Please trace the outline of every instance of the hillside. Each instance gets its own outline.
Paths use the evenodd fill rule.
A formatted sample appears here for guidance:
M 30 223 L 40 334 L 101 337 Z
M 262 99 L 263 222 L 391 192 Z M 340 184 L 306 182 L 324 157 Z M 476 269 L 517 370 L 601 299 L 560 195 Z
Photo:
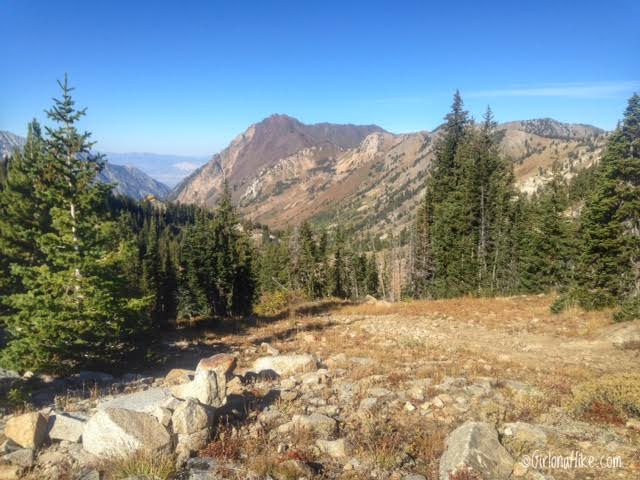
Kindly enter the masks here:
M 400 231 L 410 222 L 422 190 L 433 155 L 433 146 L 439 131 L 395 135 L 373 126 L 305 125 L 291 117 L 276 115 L 250 127 L 207 164 L 187 178 L 174 191 L 170 197 L 180 202 L 211 206 L 222 187 L 225 175 L 244 214 L 253 220 L 277 228 L 295 224 L 310 218 L 331 223 L 339 216 L 357 229 L 371 228 L 375 231 Z M 567 179 L 597 161 L 607 133 L 589 125 L 565 124 L 548 118 L 505 123 L 500 125 L 502 153 L 513 162 L 518 186 L 523 191 L 531 193 L 544 183 L 555 160 L 559 162 Z
M 152 195 L 158 198 L 165 198 L 171 189 L 162 183 L 155 180 L 137 168 L 130 166 L 117 165 L 107 161 L 102 172 L 98 176 L 99 181 L 106 183 L 110 183 L 115 184 L 113 191 L 119 194 L 125 195 L 135 199 L 142 199 L 149 195 Z M 13 150 L 21 148 L 25 142 L 25 138 L 5 131 L 0 131 L 0 161 L 4 161 L 4 158 L 10 154 Z

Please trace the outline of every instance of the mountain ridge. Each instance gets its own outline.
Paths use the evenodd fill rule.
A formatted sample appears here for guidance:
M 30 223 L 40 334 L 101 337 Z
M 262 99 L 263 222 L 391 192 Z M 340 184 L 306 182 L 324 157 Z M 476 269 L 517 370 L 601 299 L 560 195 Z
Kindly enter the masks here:
M 376 126 L 345 126 L 330 123 L 332 129 L 351 128 L 350 143 L 338 144 L 310 134 L 309 126 L 292 117 L 278 113 L 251 125 L 206 164 L 184 179 L 168 198 L 181 203 L 192 203 L 207 207 L 213 206 L 226 178 L 235 200 L 243 214 L 254 221 L 276 228 L 284 228 L 310 218 L 330 222 L 338 215 L 349 220 L 355 228 L 372 228 L 377 231 L 396 230 L 406 227 L 411 221 L 422 191 L 433 154 L 433 146 L 441 131 L 441 126 L 432 131 L 395 134 Z M 529 194 L 547 181 L 552 164 L 558 161 L 567 179 L 596 162 L 607 135 L 606 131 L 590 125 L 562 123 L 549 117 L 508 122 L 498 125 L 501 152 L 513 165 L 518 187 Z M 305 135 L 292 144 L 286 144 L 292 130 L 301 130 Z M 284 124 L 286 135 L 280 136 Z M 264 153 L 257 160 L 256 152 Z M 358 132 L 356 143 L 353 131 Z
M 136 167 L 129 165 L 119 165 L 106 161 L 103 169 L 98 175 L 98 181 L 105 183 L 112 183 L 116 185 L 112 190 L 116 193 L 128 196 L 137 200 L 143 199 L 150 195 L 159 198 L 165 198 L 171 190 L 169 187 L 151 177 Z M 5 159 L 12 151 L 23 147 L 26 141 L 25 138 L 6 131 L 0 131 L 0 161 L 5 161 Z

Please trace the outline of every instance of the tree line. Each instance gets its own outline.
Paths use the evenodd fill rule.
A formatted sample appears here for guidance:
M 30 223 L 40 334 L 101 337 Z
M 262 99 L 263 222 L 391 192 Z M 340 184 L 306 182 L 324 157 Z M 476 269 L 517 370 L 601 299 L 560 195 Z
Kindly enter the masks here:
M 558 164 L 554 164 L 549 181 L 530 197 L 516 191 L 511 164 L 499 153 L 496 126 L 489 108 L 478 126 L 464 109 L 460 95 L 457 91 L 435 148 L 435 157 L 425 187 L 424 197 L 418 209 L 410 247 L 408 280 L 404 295 L 415 298 L 437 298 L 467 295 L 500 295 L 557 291 L 561 295 L 552 308 L 556 311 L 572 306 L 590 309 L 617 306 L 616 319 L 639 318 L 640 312 L 640 98 L 636 93 L 630 98 L 621 123 L 611 135 L 598 166 L 584 171 L 568 183 Z
M 582 171 L 569 183 L 556 165 L 550 180 L 531 197 L 517 192 L 511 163 L 500 154 L 498 131 L 490 109 L 478 125 L 468 116 L 458 92 L 435 146 L 435 154 L 413 230 L 384 240 L 347 231 L 341 222 L 322 229 L 307 222 L 281 232 L 244 222 L 234 207 L 226 185 L 214 210 L 147 199 L 141 202 L 111 194 L 111 186 L 95 181 L 105 159 L 93 153 L 90 133 L 79 131 L 77 125 L 86 110 L 76 108 L 67 79 L 60 83 L 62 95 L 46 113 L 53 126 L 42 128 L 35 119 L 29 126 L 26 145 L 7 160 L 0 183 L 0 316 L 7 340 L 0 357 L 3 366 L 24 371 L 68 372 L 80 368 L 106 368 L 145 353 L 145 348 L 179 320 L 248 316 L 257 302 L 277 292 L 287 292 L 309 299 L 328 297 L 438 298 L 465 295 L 497 295 L 554 291 L 561 292 L 555 310 L 577 305 L 587 309 L 618 305 L 617 319 L 637 318 L 640 269 L 639 219 L 640 145 L 640 98 L 634 94 L 597 167 Z

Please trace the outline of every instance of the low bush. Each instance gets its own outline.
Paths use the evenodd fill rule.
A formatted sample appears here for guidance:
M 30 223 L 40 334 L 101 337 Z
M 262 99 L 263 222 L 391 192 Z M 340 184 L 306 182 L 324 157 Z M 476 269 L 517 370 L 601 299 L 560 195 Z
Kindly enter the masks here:
M 571 407 L 575 414 L 582 417 L 597 420 L 593 413 L 602 412 L 608 412 L 602 420 L 611 423 L 606 419 L 611 419 L 614 412 L 621 416 L 640 417 L 640 373 L 624 373 L 613 375 L 605 376 L 579 385 L 575 390 Z

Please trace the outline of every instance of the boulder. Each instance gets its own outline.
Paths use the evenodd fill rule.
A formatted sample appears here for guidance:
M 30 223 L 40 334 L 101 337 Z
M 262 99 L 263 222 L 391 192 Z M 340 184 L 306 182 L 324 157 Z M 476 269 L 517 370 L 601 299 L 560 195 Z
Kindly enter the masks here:
M 24 448 L 37 449 L 43 444 L 46 439 L 47 429 L 47 420 L 44 415 L 38 412 L 29 413 L 10 418 L 6 424 L 4 433 L 8 438 Z
M 237 363 L 236 359 L 233 355 L 227 354 L 217 354 L 210 357 L 204 358 L 200 360 L 196 368 L 196 372 L 201 371 L 214 371 L 225 376 L 230 376 L 235 368 Z
M 151 451 L 167 451 L 172 439 L 166 429 L 151 414 L 118 408 L 105 408 L 97 411 L 86 424 L 82 439 L 82 443 L 85 450 L 98 457 L 107 457 L 115 455 L 124 455 L 140 449 Z
M 210 426 L 210 422 L 211 418 L 206 408 L 193 399 L 187 399 L 178 406 L 173 413 L 172 420 L 173 432 L 179 434 L 191 434 Z
M 540 427 L 522 422 L 515 422 L 513 423 L 507 423 L 502 426 L 500 430 L 502 444 L 513 457 L 518 458 L 523 454 L 542 448 L 547 444 L 547 437 L 545 433 Z
M 220 407 L 226 403 L 226 397 L 227 381 L 230 380 L 232 373 L 236 365 L 236 359 L 233 355 L 225 354 L 219 354 L 201 359 L 197 366 L 193 380 L 190 382 L 171 387 L 171 392 L 177 397 L 181 399 L 197 399 L 200 403 L 216 407 Z
M 170 409 L 162 407 L 157 407 L 150 412 L 158 421 L 163 426 L 167 427 L 171 421 L 172 417 L 172 412 Z
M 316 445 L 320 451 L 328 455 L 333 458 L 344 458 L 350 455 L 351 449 L 349 443 L 343 438 L 335 440 L 327 440 L 319 439 L 316 441 Z
M 268 371 L 272 371 L 281 376 L 288 376 L 302 372 L 309 372 L 317 369 L 317 361 L 311 354 L 293 354 L 289 355 L 277 355 L 257 358 L 253 365 L 252 370 L 257 373 Z
M 98 403 L 98 409 L 124 409 L 138 412 L 149 413 L 153 412 L 158 407 L 173 409 L 178 403 L 169 390 L 164 388 L 151 388 L 146 390 L 118 396 L 111 399 L 105 400 Z
M 64 440 L 75 443 L 80 441 L 86 420 L 86 417 L 75 414 L 67 413 L 57 413 L 49 417 L 49 430 L 48 434 L 50 439 L 55 440 Z
M 445 442 L 447 448 L 440 459 L 439 468 L 439 480 L 450 480 L 456 472 L 463 470 L 465 467 L 474 472 L 480 480 L 508 480 L 513 470 L 514 460 L 504 447 L 498 442 L 498 433 L 491 425 L 481 422 L 467 422 L 450 433 Z
M 266 353 L 270 355 L 279 355 L 280 352 L 275 348 L 268 343 L 266 342 L 262 342 L 261 345 L 261 349 Z

